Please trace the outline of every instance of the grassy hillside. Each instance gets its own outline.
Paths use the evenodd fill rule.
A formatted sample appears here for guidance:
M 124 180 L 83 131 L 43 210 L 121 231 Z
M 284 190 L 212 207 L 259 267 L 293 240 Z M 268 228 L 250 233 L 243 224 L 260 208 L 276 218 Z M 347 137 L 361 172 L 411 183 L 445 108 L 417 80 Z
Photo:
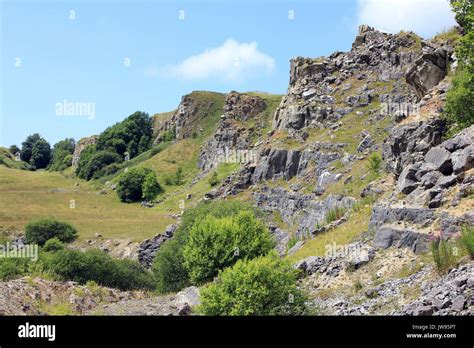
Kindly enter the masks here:
M 0 159 L 6 158 L 10 161 L 0 166 L 0 229 L 10 231 L 23 230 L 26 223 L 32 219 L 49 216 L 72 223 L 78 229 L 80 242 L 93 237 L 98 232 L 106 238 L 129 238 L 140 241 L 163 231 L 167 225 L 177 221 L 170 216 L 181 211 L 184 202 L 184 209 L 194 205 L 212 188 L 208 181 L 213 172 L 209 173 L 193 184 L 192 183 L 199 171 L 197 164 L 201 146 L 215 132 L 222 114 L 225 94 L 198 91 L 190 94 L 198 107 L 191 126 L 201 130 L 196 136 L 160 145 L 161 151 L 155 155 L 148 151 L 128 162 L 128 167 L 139 166 L 151 168 L 156 172 L 158 180 L 164 189 L 164 193 L 157 198 L 160 202 L 152 208 L 142 208 L 138 203 L 132 204 L 121 203 L 115 192 L 110 188 L 110 184 L 118 181 L 123 169 L 116 174 L 88 182 L 75 177 L 73 168 L 68 168 L 65 172 L 33 171 L 18 170 L 14 168 L 23 168 L 20 162 L 14 162 L 7 157 L 8 150 L 1 148 Z M 262 115 L 266 125 L 270 127 L 272 116 L 282 96 L 258 94 L 266 100 L 268 106 Z M 219 180 L 223 179 L 239 168 L 239 164 L 221 164 L 216 170 Z M 184 182 L 180 185 L 166 185 L 166 178 L 174 176 L 178 168 L 182 169 Z M 156 121 L 170 117 L 172 112 L 156 115 Z M 71 199 L 75 201 L 75 208 L 70 208 Z

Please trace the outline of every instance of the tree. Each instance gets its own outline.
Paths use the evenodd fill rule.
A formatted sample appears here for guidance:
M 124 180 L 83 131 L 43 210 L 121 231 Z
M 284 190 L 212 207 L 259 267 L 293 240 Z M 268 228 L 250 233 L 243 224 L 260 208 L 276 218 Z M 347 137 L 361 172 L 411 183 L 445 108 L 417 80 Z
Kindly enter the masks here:
M 49 164 L 51 160 L 51 150 L 50 145 L 47 141 L 43 139 L 38 139 L 34 144 L 31 150 L 31 156 L 29 162 L 33 167 L 37 169 L 46 168 Z
M 148 201 L 151 201 L 163 190 L 157 181 L 155 172 L 152 171 L 146 175 L 145 179 L 142 186 L 142 194 L 144 199 Z
M 60 141 L 54 145 L 52 153 L 52 162 L 49 170 L 58 171 L 63 170 L 71 165 L 69 160 L 65 161 L 65 157 L 71 156 L 71 160 L 75 149 L 75 140 L 72 138 L 67 138 Z
M 263 217 L 263 212 L 247 203 L 232 201 L 214 201 L 212 202 L 203 202 L 193 208 L 186 210 L 182 216 L 181 222 L 172 239 L 168 240 L 159 248 L 152 265 L 152 269 L 157 286 L 157 291 L 161 293 L 176 292 L 182 289 L 190 284 L 189 274 L 184 265 L 183 249 L 187 242 L 191 230 L 193 226 L 209 216 L 213 216 L 217 218 L 229 217 L 237 214 L 241 211 L 251 211 L 258 217 Z
M 76 238 L 77 234 L 77 230 L 71 225 L 67 223 L 56 220 L 52 218 L 45 218 L 37 220 L 28 223 L 25 228 L 25 236 L 27 243 L 43 245 L 50 239 L 56 237 L 63 242 L 71 242 Z
M 218 316 L 269 315 L 302 315 L 308 312 L 305 303 L 307 296 L 296 287 L 297 272 L 288 261 L 281 260 L 276 254 L 249 260 L 239 260 L 235 265 L 220 272 L 217 281 L 201 289 L 201 305 L 197 308 L 203 315 Z
M 108 151 L 98 151 L 98 152 L 91 154 L 87 161 L 83 166 L 78 173 L 78 177 L 88 180 L 102 176 L 104 167 L 105 167 L 113 163 L 117 163 L 122 161 L 122 158 L 117 153 Z M 82 159 L 82 152 L 81 157 Z
M 121 201 L 128 203 L 135 202 L 141 200 L 143 196 L 143 185 L 148 174 L 152 172 L 152 170 L 148 168 L 140 167 L 135 167 L 121 174 L 118 182 L 116 191 Z
M 274 246 L 273 240 L 268 230 L 262 222 L 256 219 L 252 212 L 248 211 L 241 211 L 236 215 L 228 217 L 217 218 L 212 216 L 208 216 L 193 226 L 190 232 L 187 242 L 183 249 L 184 266 L 188 272 L 191 282 L 197 285 L 201 284 L 212 279 L 220 270 L 233 264 L 239 259 L 244 258 L 253 258 L 268 253 Z
M 15 145 L 11 145 L 9 148 L 10 153 L 13 155 L 15 155 L 21 151 L 19 147 Z
M 40 135 L 38 133 L 34 133 L 36 134 L 29 135 L 26 139 L 22 144 L 21 154 L 20 156 L 22 161 L 28 162 L 29 164 L 32 153 L 32 149 L 34 145 L 38 140 L 42 139 Z

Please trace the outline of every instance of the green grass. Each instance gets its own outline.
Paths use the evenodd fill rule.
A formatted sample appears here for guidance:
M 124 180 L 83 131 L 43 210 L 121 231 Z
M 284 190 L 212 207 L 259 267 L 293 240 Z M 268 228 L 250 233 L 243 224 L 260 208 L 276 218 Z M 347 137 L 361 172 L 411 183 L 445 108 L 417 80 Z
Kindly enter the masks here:
M 0 147 L 0 165 L 4 165 L 9 168 L 21 169 L 26 170 L 30 170 L 31 166 L 27 163 L 23 161 L 19 161 L 15 160 L 15 158 L 14 154 L 11 154 L 9 150 L 6 148 Z
M 57 172 L 39 171 L 34 172 L 11 169 L 0 165 L 0 229 L 5 230 L 23 230 L 26 223 L 31 220 L 42 217 L 51 216 L 74 225 L 78 231 L 78 241 L 91 238 L 98 232 L 106 238 L 128 238 L 139 241 L 152 236 L 164 230 L 166 226 L 175 221 L 165 214 L 152 209 L 142 208 L 137 204 L 129 204 L 121 203 L 115 192 L 104 195 L 97 194 L 92 184 L 81 180 L 68 178 Z M 75 208 L 70 208 L 71 199 L 75 201 Z M 80 186 L 75 186 L 76 182 Z
M 370 218 L 372 207 L 371 205 L 365 205 L 357 211 L 352 211 L 347 222 L 325 233 L 319 234 L 312 239 L 307 241 L 296 253 L 288 257 L 289 260 L 293 262 L 303 259 L 309 256 L 324 256 L 326 251 L 326 246 L 335 243 L 338 245 L 344 245 L 352 242 L 364 232 L 368 230 L 368 226 Z

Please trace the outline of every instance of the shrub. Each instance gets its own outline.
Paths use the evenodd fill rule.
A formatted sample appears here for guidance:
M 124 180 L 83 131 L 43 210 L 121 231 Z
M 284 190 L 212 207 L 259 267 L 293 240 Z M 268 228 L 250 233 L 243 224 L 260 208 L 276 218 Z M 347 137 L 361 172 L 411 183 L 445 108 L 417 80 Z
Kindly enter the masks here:
M 118 181 L 116 190 L 119 197 L 122 202 L 128 202 L 126 203 L 135 202 L 141 200 L 143 196 L 143 185 L 148 174 L 153 172 L 151 169 L 142 167 L 135 167 L 121 174 Z
M 452 134 L 463 128 L 467 127 L 474 124 L 474 110 L 472 106 L 474 102 L 474 5 L 472 1 L 468 0 L 457 0 L 450 3 L 455 15 L 456 20 L 460 25 L 465 33 L 458 42 L 456 49 L 456 54 L 459 64 L 452 82 L 452 88 L 447 92 L 446 99 L 445 108 L 442 116 L 450 126 L 450 133 Z
M 173 185 L 178 186 L 183 184 L 183 171 L 181 167 L 178 167 L 178 168 L 173 176 L 169 176 L 165 178 L 165 181 L 166 185 Z
M 164 142 L 168 142 L 173 140 L 176 139 L 176 131 L 175 127 L 173 127 L 168 130 L 164 131 L 161 136 L 162 141 Z
M 87 162 L 78 174 L 79 177 L 88 180 L 102 176 L 104 173 L 103 168 L 113 163 L 117 163 L 122 162 L 122 158 L 117 154 L 113 152 L 107 151 L 100 151 L 91 155 Z
M 460 244 L 465 250 L 469 255 L 471 259 L 474 259 L 474 227 L 472 226 L 466 226 L 462 228 L 462 230 L 461 235 L 459 240 Z
M 71 138 L 67 138 L 61 141 L 60 141 L 54 145 L 53 150 L 52 157 L 52 161 L 49 169 L 54 171 L 58 171 L 63 170 L 72 165 L 73 154 L 75 147 L 75 140 Z
M 201 284 L 206 281 L 211 280 L 220 270 L 233 264 L 240 258 L 253 258 L 268 253 L 274 245 L 272 238 L 268 230 L 262 222 L 256 219 L 252 212 L 246 211 L 242 211 L 236 215 L 229 217 L 218 218 L 211 216 L 207 217 L 193 226 L 190 232 L 189 237 L 183 250 L 184 262 L 184 266 L 188 273 L 193 284 Z
M 451 242 L 442 238 L 438 238 L 431 242 L 431 250 L 436 269 L 439 274 L 443 274 L 451 269 L 456 267 L 457 263 L 457 258 L 454 254 L 453 250 L 453 246 Z
M 161 191 L 162 193 L 162 189 L 161 187 L 157 181 L 155 172 L 151 172 L 146 175 L 142 187 L 142 192 L 143 198 L 147 200 L 148 201 L 152 201 Z
M 190 285 L 189 277 L 187 272 L 183 265 L 184 260 L 182 252 L 184 241 L 179 238 L 183 237 L 183 233 L 180 234 L 176 232 L 174 238 L 167 241 L 162 245 L 157 253 L 152 265 L 152 271 L 154 275 L 157 291 L 160 293 L 176 292 Z
M 211 186 L 214 186 L 218 184 L 219 182 L 217 172 L 214 172 L 212 176 L 210 177 L 208 181 Z
M 71 280 L 79 282 L 81 284 L 85 284 L 89 281 L 94 281 L 100 285 L 117 288 L 123 290 L 148 289 L 154 289 L 154 284 L 151 275 L 138 262 L 131 260 L 123 260 L 115 259 L 104 252 L 99 250 L 89 250 L 85 252 L 64 249 L 56 252 L 46 259 L 47 268 L 62 280 Z
M 183 248 L 186 244 L 191 228 L 197 223 L 209 215 L 218 218 L 234 215 L 241 211 L 246 210 L 248 211 L 254 209 L 254 214 L 258 217 L 262 217 L 263 213 L 246 203 L 229 201 L 216 201 L 214 202 L 204 202 L 191 209 L 185 211 L 182 217 L 182 220 L 172 239 L 164 243 L 160 248 L 157 253 L 152 266 L 152 270 L 157 283 L 157 291 L 161 293 L 175 292 L 180 290 L 190 284 L 189 276 L 187 271 L 184 266 Z
M 251 260 L 240 260 L 232 267 L 220 272 L 216 282 L 205 287 L 201 291 L 201 305 L 197 308 L 203 315 L 223 315 L 227 316 L 242 315 L 300 315 L 308 312 L 305 305 L 306 295 L 296 287 L 297 273 L 290 263 L 279 259 L 277 255 L 272 255 Z
M 378 174 L 381 168 L 382 160 L 381 156 L 377 153 L 372 153 L 369 157 L 368 159 L 368 163 L 367 168 L 374 174 Z
M 56 220 L 52 218 L 44 218 L 28 223 L 25 228 L 25 235 L 27 243 L 42 245 L 44 245 L 46 241 L 52 238 L 57 237 L 60 241 L 65 242 L 71 242 L 76 238 L 77 234 L 77 230 L 71 225 L 67 223 Z
M 65 249 L 64 248 L 64 244 L 56 237 L 55 237 L 46 241 L 46 242 L 43 247 L 43 251 L 48 252 L 54 252 Z
M 97 142 L 97 149 L 111 151 L 123 156 L 126 151 L 129 152 L 130 158 L 132 158 L 149 149 L 151 145 L 153 133 L 153 119 L 146 113 L 137 111 L 122 121 L 108 128 L 99 135 Z
M 30 259 L 26 258 L 8 258 L 0 257 L 0 280 L 5 281 L 19 277 L 24 275 L 28 273 L 29 269 Z

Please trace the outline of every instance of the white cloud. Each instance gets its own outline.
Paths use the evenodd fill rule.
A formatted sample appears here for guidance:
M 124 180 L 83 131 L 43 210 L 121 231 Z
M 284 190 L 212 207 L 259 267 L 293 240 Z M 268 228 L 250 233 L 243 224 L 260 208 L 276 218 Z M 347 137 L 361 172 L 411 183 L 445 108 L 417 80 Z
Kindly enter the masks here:
M 145 73 L 150 76 L 159 74 L 168 77 L 177 77 L 184 80 L 200 80 L 212 78 L 227 82 L 241 82 L 246 79 L 253 76 L 270 74 L 275 69 L 275 60 L 270 56 L 258 50 L 256 41 L 248 43 L 240 43 L 232 39 L 227 39 L 221 46 L 208 49 L 201 53 L 187 58 L 178 64 L 165 67 L 161 69 L 157 70 L 153 68 L 148 69 Z
M 393 33 L 403 30 L 411 30 L 424 37 L 429 38 L 435 35 L 435 34 L 456 24 L 453 14 L 450 9 L 448 0 L 358 0 L 358 24 L 367 24 L 381 30 Z

